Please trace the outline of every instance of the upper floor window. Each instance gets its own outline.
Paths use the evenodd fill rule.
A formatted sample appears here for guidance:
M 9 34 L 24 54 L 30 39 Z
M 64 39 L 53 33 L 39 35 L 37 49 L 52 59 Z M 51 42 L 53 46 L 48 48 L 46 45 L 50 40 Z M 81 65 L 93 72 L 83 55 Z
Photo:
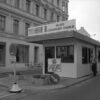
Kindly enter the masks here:
M 18 34 L 19 30 L 19 21 L 15 19 L 13 21 L 13 32 L 16 34 Z
M 26 11 L 29 12 L 30 12 L 31 1 L 30 0 L 26 0 Z
M 15 7 L 18 8 L 19 8 L 20 4 L 20 0 L 15 0 Z
M 52 5 L 54 2 L 54 0 L 51 0 Z
M 57 6 L 61 5 L 60 4 L 60 0 L 57 0 Z
M 51 18 L 50 16 L 51 21 L 52 21 L 54 17 L 54 13 L 52 11 L 51 13 Z
M 40 5 L 36 4 L 36 16 L 39 16 L 39 6 Z
M 30 24 L 29 23 L 25 23 L 25 36 L 28 36 L 28 29 L 30 26 Z
M 3 31 L 5 30 L 5 16 L 1 15 L 0 16 L 0 30 Z
M 44 18 L 47 19 L 47 10 L 48 9 L 44 8 Z

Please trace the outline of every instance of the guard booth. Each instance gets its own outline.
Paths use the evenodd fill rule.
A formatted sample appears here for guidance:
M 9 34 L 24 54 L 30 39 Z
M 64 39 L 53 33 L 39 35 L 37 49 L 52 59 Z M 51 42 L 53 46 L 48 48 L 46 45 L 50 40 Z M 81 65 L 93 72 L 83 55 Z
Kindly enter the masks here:
M 54 71 L 59 75 L 62 77 L 67 77 L 74 78 L 83 77 L 83 76 L 91 74 L 91 59 L 95 57 L 96 57 L 97 63 L 97 70 L 100 71 L 100 42 L 97 41 L 91 38 L 88 33 L 86 33 L 85 29 L 84 32 L 82 30 L 82 34 L 80 31 L 76 30 L 75 24 L 75 20 L 69 20 L 71 21 L 66 21 L 55 23 L 52 24 L 39 26 L 34 28 L 30 28 L 29 31 L 29 35 L 27 39 L 30 42 L 34 43 L 38 43 L 42 45 L 43 45 L 43 57 L 42 57 L 44 62 L 43 71 L 44 75 L 46 73 L 48 73 L 48 71 Z

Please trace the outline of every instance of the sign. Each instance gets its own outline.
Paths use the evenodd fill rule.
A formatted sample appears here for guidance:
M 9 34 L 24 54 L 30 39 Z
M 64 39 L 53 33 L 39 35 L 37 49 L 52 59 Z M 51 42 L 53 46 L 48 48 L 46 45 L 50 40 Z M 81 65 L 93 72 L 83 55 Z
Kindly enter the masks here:
M 32 27 L 28 29 L 28 36 L 41 35 L 43 34 L 54 33 L 62 31 L 67 31 L 76 30 L 76 21 L 74 20 L 69 20 L 67 21 L 62 21 L 49 24 L 45 25 L 38 26 L 36 27 Z
M 57 72 L 61 71 L 61 59 L 57 59 L 53 58 L 54 59 L 48 59 L 48 72 Z

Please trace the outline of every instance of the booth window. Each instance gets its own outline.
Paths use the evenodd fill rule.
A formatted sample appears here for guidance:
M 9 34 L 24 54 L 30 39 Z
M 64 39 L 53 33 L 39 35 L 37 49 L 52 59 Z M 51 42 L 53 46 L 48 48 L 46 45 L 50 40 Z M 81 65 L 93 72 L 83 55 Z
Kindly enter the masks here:
M 98 62 L 100 62 L 100 51 L 98 51 Z
M 19 63 L 28 63 L 28 60 L 29 56 L 28 58 L 29 53 L 28 55 L 29 47 L 30 46 L 18 44 L 16 54 L 16 62 Z
M 61 58 L 61 62 L 64 63 L 73 63 L 74 61 L 74 46 L 72 45 L 68 45 L 70 46 L 60 46 L 56 47 L 56 54 L 57 58 Z
M 91 48 L 83 47 L 82 47 L 82 64 L 86 64 L 91 62 L 92 55 L 93 51 L 92 53 L 93 50 Z

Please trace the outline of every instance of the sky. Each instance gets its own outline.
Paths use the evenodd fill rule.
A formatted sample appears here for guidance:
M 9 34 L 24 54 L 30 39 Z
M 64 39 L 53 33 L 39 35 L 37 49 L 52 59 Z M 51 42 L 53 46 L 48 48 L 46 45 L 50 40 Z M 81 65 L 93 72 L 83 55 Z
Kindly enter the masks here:
M 72 19 L 76 19 L 76 28 L 79 29 L 80 27 L 84 27 L 86 30 L 91 36 L 93 38 L 99 41 L 100 41 L 100 0 L 69 0 L 69 5 L 68 9 L 69 15 L 69 20 Z M 95 34 L 97 35 L 94 35 Z

